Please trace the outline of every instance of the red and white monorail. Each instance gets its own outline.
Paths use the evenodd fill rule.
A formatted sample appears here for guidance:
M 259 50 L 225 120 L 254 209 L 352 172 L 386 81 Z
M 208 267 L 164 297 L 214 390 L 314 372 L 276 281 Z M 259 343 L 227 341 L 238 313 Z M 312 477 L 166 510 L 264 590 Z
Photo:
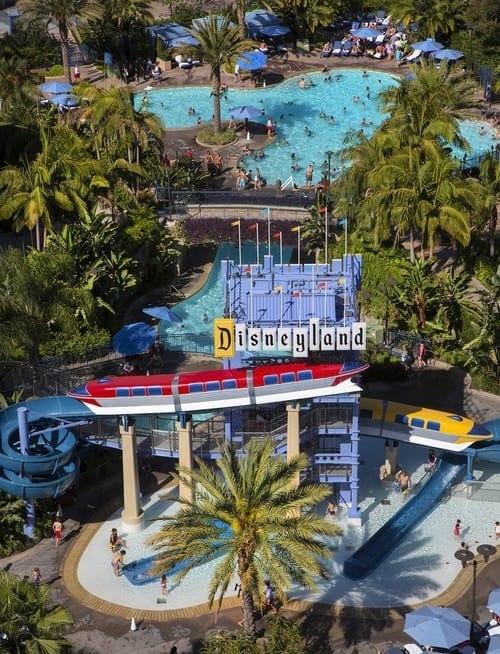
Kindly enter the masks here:
M 78 399 L 97 415 L 143 415 L 159 413 L 164 414 L 184 412 L 208 411 L 280 402 L 297 401 L 327 395 L 344 394 L 361 390 L 351 379 L 365 370 L 369 366 L 359 363 L 345 363 L 309 365 L 305 363 L 258 366 L 254 368 L 244 368 L 160 375 L 112 376 L 90 381 L 69 392 L 69 396 Z

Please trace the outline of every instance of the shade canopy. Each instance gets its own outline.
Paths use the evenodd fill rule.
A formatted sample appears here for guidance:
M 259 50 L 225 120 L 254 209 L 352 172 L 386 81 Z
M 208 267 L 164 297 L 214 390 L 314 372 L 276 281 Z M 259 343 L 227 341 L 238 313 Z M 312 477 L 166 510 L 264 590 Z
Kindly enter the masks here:
M 411 47 L 415 50 L 419 50 L 423 53 L 431 53 L 440 50 L 444 49 L 444 45 L 438 42 L 431 38 L 427 38 L 426 40 L 418 42 L 411 44 Z
M 66 82 L 58 81 L 49 81 L 51 82 L 46 82 L 40 85 L 40 89 L 42 93 L 51 94 L 59 94 L 68 93 L 72 91 L 72 85 Z
M 500 588 L 496 588 L 490 592 L 488 597 L 487 608 L 491 611 L 500 616 Z
M 79 105 L 79 98 L 74 95 L 66 93 L 62 93 L 60 94 L 54 95 L 50 97 L 49 101 L 57 106 L 62 106 L 60 105 L 71 107 L 75 107 Z
M 147 307 L 142 310 L 144 313 L 154 318 L 174 323 L 181 323 L 182 319 L 172 310 L 168 307 L 164 306 L 155 306 L 153 307 Z
M 236 27 L 235 23 L 231 22 L 227 17 L 220 15 L 211 14 L 203 17 L 193 19 L 192 22 L 193 29 L 204 27 L 209 21 L 215 21 L 217 27 L 225 26 L 230 27 Z
M 171 21 L 163 24 L 147 27 L 146 32 L 153 38 L 159 38 L 165 47 L 173 47 L 170 42 L 182 37 L 192 37 L 189 28 Z
M 262 110 L 256 107 L 250 106 L 238 106 L 240 107 L 235 107 L 228 110 L 230 117 L 235 120 L 239 120 L 250 119 L 262 116 Z
M 242 70 L 258 70 L 262 68 L 266 65 L 267 61 L 267 56 L 263 53 L 257 50 L 243 53 L 237 60 L 237 63 Z
M 194 46 L 199 46 L 199 42 L 196 38 L 189 34 L 173 38 L 169 42 L 169 47 L 177 48 L 181 47 Z
M 264 9 L 256 9 L 245 14 L 245 20 L 250 38 L 257 38 L 263 27 L 281 24 L 281 19 L 273 13 Z
M 270 37 L 278 37 L 286 35 L 290 32 L 290 28 L 286 26 L 278 24 L 270 25 L 259 28 L 259 33 L 265 36 Z
M 375 39 L 384 34 L 382 31 L 371 28 L 361 28 L 350 31 L 355 37 L 363 39 Z
M 471 622 L 453 609 L 449 608 L 430 606 L 426 606 L 405 615 L 404 632 L 414 639 L 420 646 L 431 646 L 449 649 L 469 639 L 471 631 Z
M 132 355 L 141 354 L 147 352 L 155 342 L 156 338 L 156 328 L 144 322 L 138 322 L 125 325 L 112 338 L 113 351 L 126 355 Z
M 433 58 L 437 60 L 441 60 L 456 61 L 464 57 L 464 53 L 460 51 L 446 48 L 441 50 L 440 50 L 433 53 Z

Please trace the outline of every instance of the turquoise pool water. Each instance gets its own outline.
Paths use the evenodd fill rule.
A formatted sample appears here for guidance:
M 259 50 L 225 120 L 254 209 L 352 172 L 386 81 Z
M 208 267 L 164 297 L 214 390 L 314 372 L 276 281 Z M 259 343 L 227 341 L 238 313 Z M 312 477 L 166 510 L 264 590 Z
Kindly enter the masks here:
M 331 162 L 331 173 L 334 178 L 342 165 L 338 154 L 343 148 L 346 134 L 351 130 L 364 130 L 369 136 L 384 118 L 378 108 L 377 95 L 397 82 L 397 77 L 376 71 L 332 69 L 328 74 L 314 73 L 303 76 L 315 85 L 302 89 L 298 87 L 299 77 L 290 78 L 280 84 L 257 89 L 239 89 L 231 86 L 221 102 L 223 120 L 229 120 L 229 109 L 238 106 L 248 105 L 262 109 L 262 118 L 254 121 L 265 123 L 269 117 L 277 124 L 277 137 L 272 145 L 265 148 L 265 157 L 257 161 L 251 156 L 241 160 L 243 166 L 254 169 L 258 166 L 264 179 L 273 186 L 278 179 L 284 181 L 291 176 L 299 186 L 305 184 L 305 170 L 311 163 L 314 167 L 313 182 L 319 182 L 325 169 L 326 151 L 334 152 Z M 195 126 L 200 116 L 203 122 L 210 121 L 213 113 L 211 87 L 188 86 L 148 91 L 148 110 L 159 116 L 167 128 Z M 463 121 L 461 125 L 462 132 L 472 147 L 471 156 L 484 153 L 499 142 L 488 123 L 476 121 Z M 143 94 L 137 94 L 135 106 L 141 106 Z M 195 108 L 195 115 L 188 112 L 190 107 Z M 456 150 L 456 156 L 462 157 L 464 153 Z M 332 81 L 324 81 L 329 75 Z M 479 133 L 482 125 L 485 133 Z M 298 170 L 291 169 L 293 164 Z

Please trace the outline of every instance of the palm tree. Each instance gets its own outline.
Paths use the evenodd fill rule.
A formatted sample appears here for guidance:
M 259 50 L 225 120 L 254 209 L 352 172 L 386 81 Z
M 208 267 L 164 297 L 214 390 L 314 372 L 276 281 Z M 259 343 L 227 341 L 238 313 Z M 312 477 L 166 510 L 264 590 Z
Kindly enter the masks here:
M 442 35 L 446 35 L 454 31 L 466 5 L 459 0 L 391 0 L 388 7 L 388 11 L 396 23 L 402 23 L 407 30 L 411 24 L 416 24 L 421 37 L 438 37 Z
M 54 23 L 57 27 L 61 47 L 62 61 L 67 81 L 71 83 L 71 76 L 69 50 L 71 38 L 77 43 L 81 42 L 78 21 L 96 20 L 102 15 L 102 8 L 98 0 L 20 0 L 18 6 L 22 14 L 35 20 L 40 20 L 45 23 L 47 31 L 50 23 Z
M 166 524 L 151 539 L 151 543 L 158 552 L 155 569 L 162 572 L 182 561 L 186 565 L 176 575 L 182 580 L 192 569 L 217 557 L 218 561 L 208 588 L 208 599 L 211 606 L 217 594 L 219 608 L 229 586 L 234 583 L 234 575 L 238 575 L 241 591 L 244 630 L 251 635 L 255 634 L 254 610 L 264 587 L 264 580 L 271 579 L 283 600 L 293 580 L 308 588 L 315 588 L 315 576 L 328 577 L 322 560 L 332 555 L 321 537 L 341 534 L 340 528 L 311 511 L 311 507 L 324 499 L 329 493 L 328 486 L 303 482 L 296 486 L 295 479 L 308 465 L 308 458 L 302 454 L 286 462 L 274 454 L 273 442 L 252 440 L 245 456 L 239 457 L 234 446 L 225 444 L 220 458 L 216 460 L 217 471 L 198 458 L 198 470 L 180 468 L 178 477 L 191 489 L 194 500 L 180 499 L 181 507 L 176 515 L 166 519 Z
M 488 216 L 489 248 L 489 256 L 494 260 L 496 249 L 496 238 L 498 219 L 498 206 L 500 202 L 500 162 L 494 158 L 490 153 L 480 166 L 480 180 L 482 185 L 485 190 L 485 202 L 484 209 Z
M 126 48 L 127 43 L 131 46 L 133 42 L 133 27 L 138 26 L 143 27 L 153 23 L 154 19 L 151 9 L 151 0 L 105 0 L 104 4 L 105 10 L 104 20 L 114 27 L 114 33 L 118 40 L 118 50 L 121 63 L 125 63 L 127 59 Z
M 414 263 L 408 262 L 403 264 L 401 271 L 401 278 L 397 284 L 388 289 L 392 302 L 398 309 L 398 317 L 416 333 L 421 333 L 425 332 L 427 321 L 432 309 L 438 301 L 432 270 L 433 262 L 429 260 L 418 260 Z
M 0 632 L 3 632 L 2 639 L 3 649 L 12 654 L 27 654 L 31 652 L 42 652 L 54 654 L 60 654 L 68 648 L 69 644 L 62 636 L 64 628 L 72 624 L 73 620 L 69 611 L 60 605 L 49 609 L 50 599 L 50 587 L 46 585 L 37 586 L 26 579 L 22 580 L 15 576 L 4 571 L 0 571 L 0 594 L 2 601 L 0 608 Z
M 241 40 L 239 26 L 232 27 L 228 18 L 221 19 L 215 15 L 208 15 L 206 21 L 191 30 L 192 36 L 199 41 L 204 61 L 210 66 L 210 79 L 212 83 L 213 110 L 214 120 L 214 131 L 217 133 L 221 131 L 221 109 L 220 105 L 221 87 L 221 69 L 224 64 L 230 64 L 234 58 L 252 46 L 252 41 Z

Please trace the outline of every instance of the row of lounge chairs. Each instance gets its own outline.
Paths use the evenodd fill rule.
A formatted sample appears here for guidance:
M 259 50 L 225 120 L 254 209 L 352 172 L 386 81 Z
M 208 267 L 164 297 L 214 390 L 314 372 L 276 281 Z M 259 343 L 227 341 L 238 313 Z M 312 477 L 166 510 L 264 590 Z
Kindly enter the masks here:
M 350 40 L 348 40 L 343 43 L 342 41 L 335 41 L 331 47 L 331 49 L 323 49 L 320 54 L 321 57 L 340 56 L 359 56 L 359 51 L 353 52 L 353 42 Z

